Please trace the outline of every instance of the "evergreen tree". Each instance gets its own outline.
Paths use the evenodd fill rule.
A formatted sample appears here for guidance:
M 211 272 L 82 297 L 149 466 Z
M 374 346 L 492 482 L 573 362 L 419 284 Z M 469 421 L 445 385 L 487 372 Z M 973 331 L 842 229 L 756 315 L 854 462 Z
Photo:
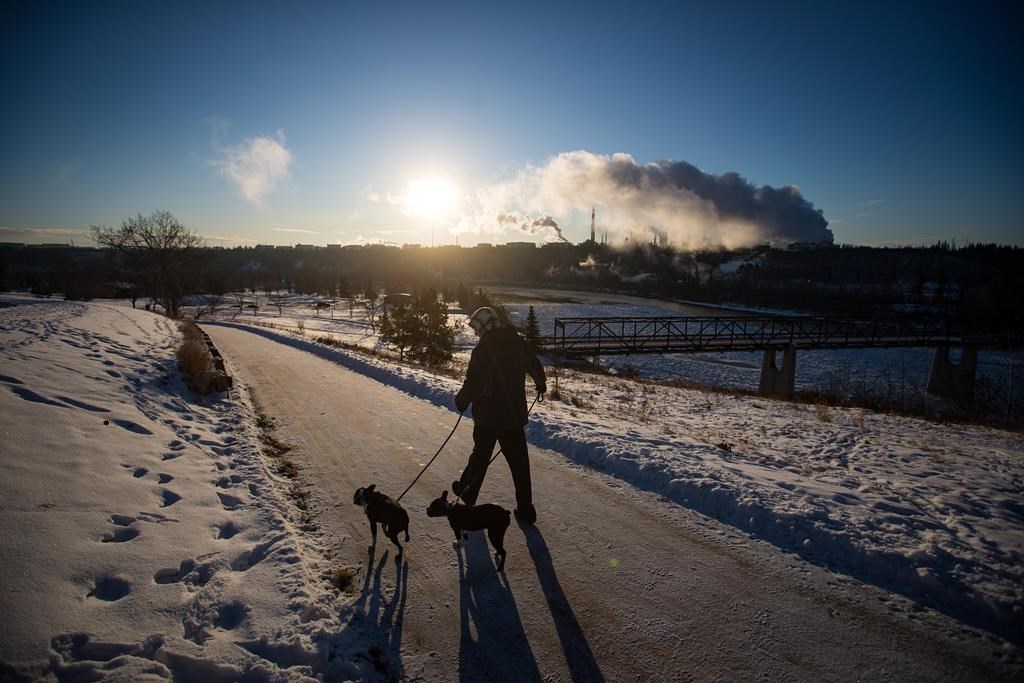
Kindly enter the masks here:
M 394 332 L 393 327 L 392 318 L 388 314 L 386 307 L 382 312 L 378 320 L 378 333 L 380 342 L 386 344 L 391 343 Z
M 395 307 L 392 312 L 390 343 L 398 349 L 400 354 L 400 359 L 404 360 L 405 351 L 414 345 L 421 335 L 419 322 L 417 318 L 411 314 L 408 308 L 404 305 Z
M 433 288 L 427 288 L 414 294 L 410 306 L 395 306 L 388 317 L 382 315 L 379 322 L 381 329 L 381 340 L 397 348 L 403 360 L 407 350 L 412 358 L 428 365 L 438 365 L 451 359 L 454 345 L 454 328 L 448 318 L 448 307 Z M 387 326 L 387 334 L 383 331 Z
M 414 338 L 410 346 L 412 356 L 429 365 L 438 365 L 451 359 L 454 343 L 454 328 L 449 321 L 447 304 L 438 297 L 436 290 L 428 287 L 414 295 L 411 314 L 417 321 Z
M 531 349 L 535 352 L 538 350 L 538 339 L 540 335 L 539 323 L 535 313 L 534 307 L 530 305 L 523 331 L 523 335 Z

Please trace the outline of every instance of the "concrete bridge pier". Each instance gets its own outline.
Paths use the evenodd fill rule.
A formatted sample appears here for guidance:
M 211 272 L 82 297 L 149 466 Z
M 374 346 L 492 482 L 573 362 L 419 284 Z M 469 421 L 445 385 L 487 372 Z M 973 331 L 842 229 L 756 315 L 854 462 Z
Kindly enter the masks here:
M 778 396 L 789 397 L 794 394 L 795 386 L 796 345 L 790 345 L 784 349 L 783 356 L 782 369 L 777 367 L 776 359 L 777 349 L 768 348 L 764 350 L 759 390 L 759 394 L 766 396 Z
M 975 376 L 977 365 L 978 350 L 976 346 L 962 346 L 962 355 L 959 363 L 954 364 L 949 358 L 950 346 L 941 346 L 936 348 L 926 390 L 928 393 L 954 399 L 967 400 L 973 399 L 975 384 Z

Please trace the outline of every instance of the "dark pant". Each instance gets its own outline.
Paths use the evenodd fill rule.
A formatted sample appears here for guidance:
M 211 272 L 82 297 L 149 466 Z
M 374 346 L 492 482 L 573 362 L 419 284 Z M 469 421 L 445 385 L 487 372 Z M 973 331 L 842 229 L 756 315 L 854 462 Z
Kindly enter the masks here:
M 473 433 L 474 449 L 460 479 L 463 488 L 462 499 L 468 505 L 475 504 L 491 458 L 495 444 L 499 443 L 512 475 L 516 495 L 517 507 L 522 509 L 532 504 L 532 489 L 526 440 L 522 426 L 511 429 L 491 429 L 475 425 Z

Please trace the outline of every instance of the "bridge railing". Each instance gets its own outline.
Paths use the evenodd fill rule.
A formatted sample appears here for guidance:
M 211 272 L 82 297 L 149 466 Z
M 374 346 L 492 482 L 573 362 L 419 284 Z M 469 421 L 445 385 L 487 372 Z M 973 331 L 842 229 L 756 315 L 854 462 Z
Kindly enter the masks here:
M 554 334 L 539 341 L 542 349 L 567 355 L 587 355 L 777 349 L 794 345 L 804 348 L 835 348 L 1001 344 L 1020 346 L 1023 338 L 1020 321 L 910 316 L 863 319 L 795 316 L 674 317 L 571 317 L 554 319 Z

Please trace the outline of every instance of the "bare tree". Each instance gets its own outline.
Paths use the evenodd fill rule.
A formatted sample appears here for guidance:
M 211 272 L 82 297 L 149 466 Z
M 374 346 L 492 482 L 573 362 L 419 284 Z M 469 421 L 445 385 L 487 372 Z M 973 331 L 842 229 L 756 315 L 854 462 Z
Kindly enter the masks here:
M 173 318 L 179 316 L 182 301 L 189 292 L 191 284 L 195 282 L 200 250 L 204 246 L 200 237 L 185 227 L 170 212 L 158 211 L 148 216 L 139 215 L 122 222 L 121 227 L 91 226 L 92 236 L 98 245 L 111 249 L 119 255 L 142 289 Z

